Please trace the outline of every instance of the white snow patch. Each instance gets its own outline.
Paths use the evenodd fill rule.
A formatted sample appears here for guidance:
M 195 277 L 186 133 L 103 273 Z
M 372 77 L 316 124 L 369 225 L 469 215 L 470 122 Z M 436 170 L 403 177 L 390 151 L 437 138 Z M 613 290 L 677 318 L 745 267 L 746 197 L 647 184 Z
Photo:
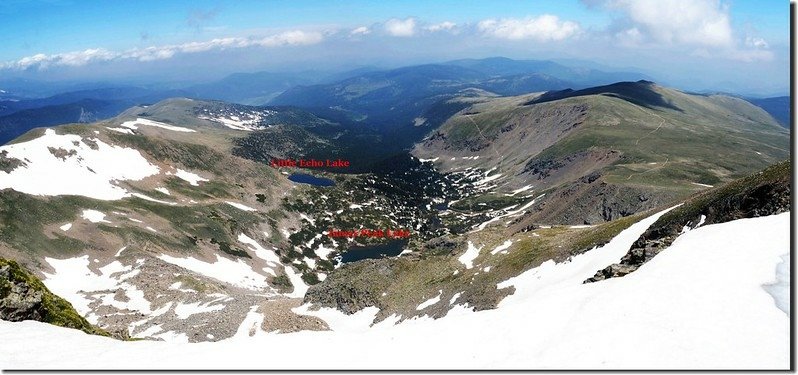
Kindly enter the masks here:
M 449 303 L 451 305 L 455 303 L 458 298 L 462 295 L 462 292 L 457 292 L 459 293 L 454 294 L 450 300 Z
M 167 195 L 171 195 L 168 189 L 164 187 L 157 187 L 153 190 L 155 190 Z
M 127 128 L 120 128 L 112 127 L 108 127 L 107 129 L 112 131 L 121 133 L 125 134 L 129 134 L 131 135 L 135 134 L 133 131 Z
M 255 272 L 250 266 L 239 259 L 235 261 L 216 255 L 216 262 L 212 263 L 205 262 L 192 257 L 182 258 L 172 257 L 166 254 L 162 254 L 157 257 L 164 261 L 203 275 L 237 286 L 253 290 L 261 290 L 268 287 L 264 276 Z
M 315 251 L 316 255 L 320 257 L 318 258 L 324 259 L 328 259 L 329 254 L 336 250 L 334 249 L 325 247 L 324 244 L 320 244 L 318 248 Z
M 305 214 L 304 213 L 300 213 L 300 217 L 305 220 L 309 222 L 311 225 L 315 225 L 315 220 L 311 218 Z
M 217 311 L 224 309 L 226 305 L 216 304 L 212 304 L 213 301 L 207 303 L 203 303 L 198 301 L 199 302 L 189 303 L 188 304 L 178 303 L 176 304 L 174 310 L 175 313 L 179 319 L 186 319 L 192 315 L 200 313 L 210 312 Z
M 149 201 L 162 204 L 170 205 L 175 206 L 173 205 L 177 205 L 177 203 L 160 200 L 138 193 L 132 193 L 132 197 L 133 196 Z
M 87 220 L 93 223 L 99 223 L 101 222 L 110 223 L 109 221 L 105 220 L 104 219 L 106 215 L 105 214 L 101 212 L 96 210 L 89 209 L 87 210 L 83 210 L 82 213 L 82 218 Z
M 174 303 L 170 301 L 163 306 L 152 311 L 152 312 L 149 317 L 157 317 L 162 315 L 169 311 Z
M 257 211 L 256 209 L 237 202 L 225 201 L 225 203 L 234 207 L 241 210 L 250 212 L 253 211 Z
M 468 245 L 467 249 L 457 260 L 464 264 L 467 269 L 473 268 L 473 262 L 478 256 L 482 248 L 482 247 L 477 248 L 471 241 L 468 241 Z
M 705 215 L 701 215 L 699 219 L 699 221 L 694 228 L 692 228 L 687 225 L 683 226 L 683 228 L 681 232 L 682 234 L 687 232 L 693 229 L 697 228 L 701 226 L 705 223 L 706 217 Z
M 62 231 L 67 231 L 72 228 L 72 223 L 67 223 L 59 227 Z
M 438 160 L 439 158 L 440 157 L 436 157 L 431 159 L 426 159 L 420 158 L 419 161 L 424 162 L 434 162 Z
M 474 185 L 479 186 L 483 185 L 487 183 L 495 180 L 501 177 L 502 176 L 501 172 L 493 175 L 484 177 L 484 178 L 478 181 L 474 182 Z
M 237 237 L 238 241 L 249 246 L 252 251 L 254 251 L 256 256 L 268 262 L 270 265 L 275 266 L 280 264 L 280 259 L 273 250 L 268 250 L 263 247 L 253 239 L 242 233 Z
M 311 269 L 315 269 L 316 267 L 316 263 L 315 259 L 306 257 L 305 259 L 304 257 L 304 261 Z
M 264 110 L 260 111 L 238 112 L 236 115 L 230 112 L 224 113 L 217 113 L 199 116 L 197 118 L 216 122 L 226 127 L 237 130 L 250 131 L 264 128 L 265 126 L 260 125 L 263 119 L 275 114 L 277 112 L 270 110 Z
M 528 190 L 533 188 L 535 186 L 531 185 L 528 185 L 515 190 L 508 194 L 504 194 L 507 196 L 513 196 L 517 195 L 517 194 Z
M 303 298 L 306 292 L 307 292 L 308 286 L 305 284 L 300 275 L 295 272 L 292 267 L 288 266 L 284 266 L 285 273 L 289 279 L 293 286 L 293 292 L 286 295 L 293 298 Z
M 515 210 L 506 212 L 506 213 L 493 218 L 482 223 L 478 225 L 476 229 L 471 232 L 479 231 L 484 229 L 488 225 L 493 222 L 495 222 L 507 217 L 515 216 L 523 213 L 527 209 L 537 202 L 537 200 L 546 195 L 541 193 L 541 195 L 533 199 L 529 202 L 520 208 Z M 510 209 L 515 207 L 515 205 L 505 208 L 505 210 Z
M 237 330 L 232 339 L 238 339 L 245 338 L 257 335 L 261 330 L 261 326 L 264 320 L 264 315 L 257 312 L 259 306 L 255 305 L 256 306 L 252 306 Z
M 437 296 L 429 299 L 423 302 L 416 307 L 416 310 L 419 311 L 424 309 L 437 303 L 441 300 L 442 293 L 442 289 Z
M 202 177 L 197 174 L 190 172 L 177 168 L 174 174 L 177 177 L 185 181 L 189 182 L 190 185 L 194 186 L 198 186 L 198 182 L 206 182 L 210 180 Z M 167 172 L 166 175 L 171 175 L 171 172 Z
M 508 249 L 512 244 L 512 240 L 506 240 L 506 241 L 492 250 L 490 254 L 493 255 L 494 255 L 501 251 Z
M 124 128 L 134 129 L 138 129 L 138 125 L 151 126 L 179 132 L 195 132 L 195 130 L 166 124 L 164 123 L 142 118 L 137 118 L 136 120 L 126 121 L 119 125 Z

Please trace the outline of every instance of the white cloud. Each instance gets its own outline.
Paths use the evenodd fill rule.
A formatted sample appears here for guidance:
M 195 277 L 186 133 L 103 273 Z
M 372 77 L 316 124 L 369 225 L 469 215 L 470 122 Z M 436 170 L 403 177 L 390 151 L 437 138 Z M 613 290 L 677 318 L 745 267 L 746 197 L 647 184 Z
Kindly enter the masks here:
M 185 43 L 176 45 L 153 46 L 144 48 L 134 48 L 120 53 L 98 48 L 50 55 L 38 54 L 2 64 L 0 64 L 0 68 L 25 70 L 31 68 L 45 69 L 55 66 L 81 66 L 96 62 L 101 62 L 117 60 L 135 60 L 143 62 L 168 59 L 179 53 L 185 54 L 198 53 L 214 50 L 254 47 L 272 48 L 286 46 L 310 45 L 321 42 L 324 37 L 320 32 L 310 31 L 293 30 L 258 38 L 243 38 L 239 37 L 219 38 L 206 41 Z
M 457 25 L 452 22 L 446 21 L 444 22 L 430 25 L 425 27 L 424 29 L 431 32 L 444 31 L 450 31 L 454 29 Z
M 413 36 L 416 31 L 416 20 L 413 18 L 408 18 L 404 20 L 397 19 L 393 18 L 385 22 L 384 27 L 386 32 L 390 35 L 400 37 L 406 37 Z
M 747 36 L 745 42 L 746 46 L 751 47 L 757 49 L 768 49 L 769 45 L 763 38 Z
M 633 28 L 626 29 L 615 34 L 616 39 L 618 39 L 621 45 L 628 46 L 638 46 L 643 40 L 643 35 L 637 27 L 631 27 Z
M 102 49 L 89 49 L 82 51 L 76 51 L 65 53 L 51 55 L 41 54 L 25 57 L 17 61 L 4 64 L 0 64 L 0 68 L 8 68 L 27 69 L 31 67 L 38 67 L 45 68 L 56 65 L 67 66 L 81 66 L 91 62 L 109 61 L 117 57 L 117 53 L 112 52 Z
M 773 60 L 774 54 L 769 50 L 769 45 L 764 39 L 749 36 L 744 39 L 735 36 L 728 4 L 718 0 L 582 0 L 590 6 L 598 6 L 621 13 L 624 17 L 617 20 L 615 25 L 624 27 L 621 31 L 613 33 L 620 45 L 629 47 L 678 48 L 687 48 L 686 52 L 694 56 L 709 58 L 723 58 L 747 62 Z
M 555 15 L 546 14 L 536 17 L 529 17 L 521 19 L 510 18 L 504 19 L 489 19 L 479 22 L 477 26 L 478 30 L 487 35 L 499 38 L 514 40 L 522 40 L 526 39 L 535 40 L 540 42 L 559 41 L 575 36 L 579 33 L 580 27 L 577 23 L 569 21 L 562 21 Z
M 653 40 L 660 43 L 679 44 L 689 44 L 714 47 L 727 47 L 733 45 L 733 35 L 728 8 L 718 0 L 607 0 L 602 3 L 607 8 L 623 12 L 634 25 Z
M 371 31 L 368 27 L 364 26 L 361 26 L 351 30 L 350 34 L 351 36 L 360 35 L 366 35 L 370 33 Z
M 295 30 L 293 31 L 289 31 L 266 37 L 253 43 L 262 47 L 296 46 L 317 44 L 323 40 L 322 34 L 318 32 L 307 32 L 299 30 Z

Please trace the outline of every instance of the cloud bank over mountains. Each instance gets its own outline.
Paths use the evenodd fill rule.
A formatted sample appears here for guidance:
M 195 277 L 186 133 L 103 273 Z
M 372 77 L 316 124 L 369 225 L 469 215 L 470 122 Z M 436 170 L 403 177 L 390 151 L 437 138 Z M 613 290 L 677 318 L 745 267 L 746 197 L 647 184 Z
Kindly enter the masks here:
M 3 67 L 13 69 L 28 69 L 32 68 L 45 69 L 52 66 L 82 66 L 94 62 L 104 62 L 131 59 L 143 62 L 168 59 L 179 53 L 187 54 L 204 52 L 212 50 L 219 50 L 257 47 L 268 48 L 315 44 L 323 41 L 322 33 L 311 31 L 293 30 L 259 38 L 255 37 L 242 38 L 238 37 L 219 38 L 200 42 L 192 42 L 176 45 L 153 46 L 145 48 L 135 48 L 122 52 L 114 52 L 99 48 L 87 49 L 83 51 L 78 51 L 48 55 L 43 53 L 23 58 L 17 61 L 4 63 Z
M 10 74 L 44 74 L 56 68 L 62 71 L 88 69 L 97 64 L 108 66 L 124 63 L 126 72 L 144 69 L 157 70 L 172 59 L 175 65 L 189 63 L 198 67 L 209 64 L 211 53 L 216 60 L 228 54 L 232 70 L 254 68 L 258 62 L 267 69 L 279 69 L 280 64 L 295 67 L 300 59 L 311 69 L 313 64 L 371 64 L 392 61 L 397 65 L 415 62 L 496 55 L 505 55 L 517 58 L 576 58 L 623 66 L 638 66 L 653 71 L 662 71 L 664 67 L 681 66 L 681 71 L 670 72 L 673 77 L 687 74 L 706 75 L 695 71 L 697 65 L 723 64 L 717 71 L 731 74 L 741 63 L 754 70 L 753 65 L 775 63 L 786 80 L 789 51 L 782 41 L 772 41 L 757 33 L 755 28 L 735 28 L 729 3 L 718 0 L 580 0 L 584 9 L 609 21 L 597 23 L 566 12 L 562 14 L 545 13 L 504 17 L 484 17 L 466 21 L 446 18 L 446 14 L 396 17 L 372 23 L 355 23 L 351 25 L 299 25 L 267 30 L 238 30 L 223 27 L 215 28 L 213 38 L 199 31 L 186 42 L 157 44 L 144 32 L 138 46 L 116 49 L 90 44 L 85 49 L 72 51 L 44 51 L 0 63 L 0 70 Z M 198 30 L 209 30 L 208 21 L 224 10 L 214 9 L 208 12 L 193 12 L 185 23 Z M 252 62 L 247 66 L 234 66 L 242 61 Z

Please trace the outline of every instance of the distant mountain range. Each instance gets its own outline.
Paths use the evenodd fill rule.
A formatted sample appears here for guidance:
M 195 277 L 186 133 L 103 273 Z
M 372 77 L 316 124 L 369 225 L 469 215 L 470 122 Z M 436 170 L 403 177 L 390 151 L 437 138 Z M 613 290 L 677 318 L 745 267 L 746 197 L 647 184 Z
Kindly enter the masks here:
M 0 101 L 0 144 L 3 144 L 23 134 L 32 128 L 70 123 L 86 123 L 114 117 L 126 109 L 136 105 L 151 104 L 172 97 L 186 96 L 186 92 L 175 90 L 152 90 L 129 86 L 127 87 L 115 87 L 76 91 L 68 92 L 40 99 L 33 99 L 9 101 Z
M 779 96 L 781 97 L 761 98 L 751 98 L 747 100 L 765 110 L 779 122 L 783 127 L 790 129 L 790 96 Z
M 340 123 L 359 124 L 374 127 L 398 141 L 394 144 L 404 147 L 422 137 L 426 130 L 419 125 L 438 126 L 439 122 L 463 108 L 447 101 L 468 92 L 472 95 L 519 95 L 532 92 L 550 91 L 552 95 L 565 95 L 567 90 L 580 90 L 621 81 L 653 80 L 648 75 L 632 71 L 612 71 L 597 69 L 586 63 L 572 62 L 567 65 L 547 60 L 517 60 L 495 57 L 483 59 L 468 59 L 385 70 L 369 67 L 336 73 L 322 72 L 278 73 L 262 72 L 233 74 L 215 82 L 180 86 L 176 89 L 161 89 L 103 83 L 51 83 L 17 79 L 0 81 L 0 145 L 33 128 L 68 123 L 95 121 L 109 118 L 134 105 L 151 104 L 170 97 L 183 97 L 220 100 L 242 104 L 295 106 Z M 748 99 L 764 109 L 786 127 L 789 122 L 789 97 Z

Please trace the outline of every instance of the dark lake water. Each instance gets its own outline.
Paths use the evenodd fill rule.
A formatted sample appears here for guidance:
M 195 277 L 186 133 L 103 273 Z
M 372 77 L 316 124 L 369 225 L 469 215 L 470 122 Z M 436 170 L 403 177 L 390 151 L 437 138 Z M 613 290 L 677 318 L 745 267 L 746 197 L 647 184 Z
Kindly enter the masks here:
M 402 252 L 407 244 L 407 241 L 403 240 L 394 240 L 384 244 L 363 246 L 356 246 L 350 247 L 348 251 L 343 254 L 341 261 L 343 264 L 365 259 L 377 259 L 389 256 L 397 256 Z
M 309 184 L 315 186 L 332 186 L 336 184 L 333 180 L 325 178 L 317 177 L 311 175 L 299 173 L 294 173 L 289 176 L 288 179 L 294 182 L 301 183 Z

